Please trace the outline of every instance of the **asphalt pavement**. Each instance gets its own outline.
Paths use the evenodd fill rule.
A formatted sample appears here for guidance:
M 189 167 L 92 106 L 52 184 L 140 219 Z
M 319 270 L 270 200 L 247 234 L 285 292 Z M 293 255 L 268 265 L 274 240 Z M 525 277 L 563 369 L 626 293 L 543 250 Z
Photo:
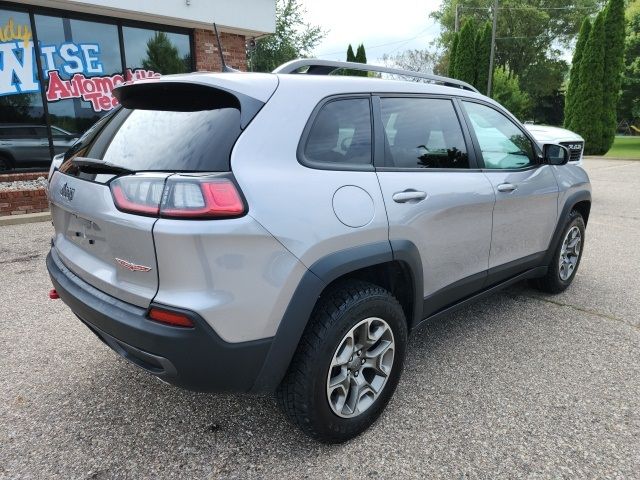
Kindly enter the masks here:
M 66 479 L 211 478 L 640 478 L 640 161 L 587 160 L 586 167 L 594 184 L 593 205 L 582 263 L 573 285 L 563 294 L 548 297 L 520 284 L 421 329 L 411 340 L 404 374 L 394 398 L 378 423 L 359 438 L 339 446 L 325 446 L 308 439 L 288 423 L 269 397 L 190 393 L 162 383 L 117 356 L 82 325 L 62 302 L 47 299 L 51 286 L 44 264 L 52 229 L 48 222 L 0 227 L 0 478 Z

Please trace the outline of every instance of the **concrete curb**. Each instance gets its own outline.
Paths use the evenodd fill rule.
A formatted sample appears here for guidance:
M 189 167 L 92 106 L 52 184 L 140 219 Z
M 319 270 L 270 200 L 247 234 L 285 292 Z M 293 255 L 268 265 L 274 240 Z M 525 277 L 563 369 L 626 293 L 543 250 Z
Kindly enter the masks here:
M 47 221 L 51 221 L 51 216 L 50 212 L 39 212 L 39 213 L 12 215 L 0 217 L 0 227 L 7 225 L 17 225 L 24 224 Z

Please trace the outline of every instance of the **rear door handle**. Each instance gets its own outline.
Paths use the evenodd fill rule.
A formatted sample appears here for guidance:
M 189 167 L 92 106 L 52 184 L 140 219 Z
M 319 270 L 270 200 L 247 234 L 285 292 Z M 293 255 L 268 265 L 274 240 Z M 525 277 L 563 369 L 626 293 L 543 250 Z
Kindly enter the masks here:
M 410 190 L 406 190 L 402 192 L 396 192 L 392 197 L 393 200 L 398 203 L 417 203 L 425 199 L 427 196 L 426 192 L 420 191 Z
M 504 183 L 497 186 L 497 190 L 500 192 L 507 193 L 512 192 L 517 189 L 517 186 L 510 183 Z

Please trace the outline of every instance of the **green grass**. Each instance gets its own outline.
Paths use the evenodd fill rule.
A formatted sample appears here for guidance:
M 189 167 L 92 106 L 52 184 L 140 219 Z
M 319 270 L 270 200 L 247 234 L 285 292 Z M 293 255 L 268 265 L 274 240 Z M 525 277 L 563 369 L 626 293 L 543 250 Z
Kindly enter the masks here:
M 640 160 L 640 136 L 616 136 L 612 147 L 604 157 L 614 158 L 629 159 Z

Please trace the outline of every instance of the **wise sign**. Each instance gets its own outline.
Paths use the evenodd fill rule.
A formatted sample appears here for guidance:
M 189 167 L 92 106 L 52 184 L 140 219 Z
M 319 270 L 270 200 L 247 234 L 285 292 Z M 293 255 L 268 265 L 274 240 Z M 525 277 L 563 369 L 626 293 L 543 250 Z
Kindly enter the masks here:
M 104 68 L 99 56 L 100 48 L 97 43 L 80 43 L 66 42 L 59 45 L 47 45 L 40 48 L 43 69 L 48 79 L 45 95 L 48 102 L 53 102 L 77 98 L 90 103 L 95 112 L 109 111 L 118 104 L 117 99 L 111 95 L 113 88 L 126 82 L 148 78 L 156 78 L 161 75 L 151 70 L 135 69 L 127 69 L 124 74 L 104 75 Z M 28 26 L 15 24 L 12 18 L 0 29 L 0 96 L 40 92 L 35 50 L 31 32 Z

